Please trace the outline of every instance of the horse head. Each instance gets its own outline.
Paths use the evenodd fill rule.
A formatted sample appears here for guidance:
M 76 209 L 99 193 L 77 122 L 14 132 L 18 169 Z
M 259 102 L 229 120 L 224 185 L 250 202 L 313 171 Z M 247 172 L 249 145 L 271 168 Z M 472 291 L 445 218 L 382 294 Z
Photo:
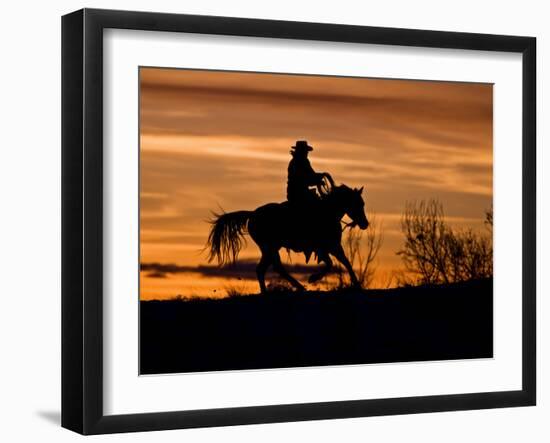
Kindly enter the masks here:
M 341 185 L 333 188 L 332 193 L 340 210 L 352 220 L 352 226 L 358 225 L 363 230 L 367 228 L 369 224 L 365 211 L 365 204 L 362 195 L 363 191 L 363 187 L 359 188 L 351 188 L 345 185 Z

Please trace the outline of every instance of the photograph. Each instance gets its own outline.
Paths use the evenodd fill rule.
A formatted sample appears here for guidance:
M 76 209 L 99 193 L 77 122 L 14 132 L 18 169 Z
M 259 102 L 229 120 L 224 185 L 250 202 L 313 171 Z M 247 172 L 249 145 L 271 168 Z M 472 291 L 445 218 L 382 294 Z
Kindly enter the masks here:
M 481 83 L 191 69 L 139 66 L 139 280 L 139 369 L 140 375 L 493 358 L 493 84 Z

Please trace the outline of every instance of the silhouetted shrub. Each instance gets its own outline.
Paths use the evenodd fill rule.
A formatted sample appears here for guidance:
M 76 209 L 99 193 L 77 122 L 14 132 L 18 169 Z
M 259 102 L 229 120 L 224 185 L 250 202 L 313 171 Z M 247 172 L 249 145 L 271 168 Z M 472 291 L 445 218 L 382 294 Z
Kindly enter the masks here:
M 397 253 L 402 258 L 406 271 L 414 276 L 419 283 L 450 283 L 482 278 L 492 277 L 493 269 L 492 235 L 487 235 L 477 232 L 472 229 L 462 230 L 454 229 L 446 222 L 442 204 L 436 200 L 430 200 L 417 203 L 408 203 L 402 216 L 401 229 L 405 237 L 403 247 Z M 490 234 L 492 234 L 492 210 L 488 210 L 486 214 L 485 222 Z

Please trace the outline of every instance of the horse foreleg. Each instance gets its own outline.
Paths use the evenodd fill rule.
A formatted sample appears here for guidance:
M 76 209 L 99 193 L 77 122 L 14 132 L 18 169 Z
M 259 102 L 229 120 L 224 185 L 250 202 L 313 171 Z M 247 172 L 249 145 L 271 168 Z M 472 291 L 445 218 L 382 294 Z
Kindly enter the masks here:
M 271 261 L 266 254 L 262 254 L 262 256 L 256 268 L 257 277 L 259 282 L 260 288 L 261 293 L 265 293 L 267 291 L 265 283 L 265 274 L 269 266 Z
M 352 266 L 347 257 L 341 245 L 332 253 L 344 266 L 348 272 L 353 286 L 356 287 L 361 288 L 361 285 L 357 278 Z
M 311 275 L 308 279 L 309 283 L 314 283 L 320 280 L 324 277 L 329 273 L 331 269 L 333 264 L 332 261 L 328 255 L 329 254 L 323 254 L 320 258 L 322 262 L 326 263 L 325 264 L 325 267 L 318 272 Z
M 305 291 L 305 287 L 287 272 L 282 264 L 278 251 L 273 256 L 273 264 L 274 270 L 280 274 L 284 278 L 288 281 L 297 289 L 301 291 Z

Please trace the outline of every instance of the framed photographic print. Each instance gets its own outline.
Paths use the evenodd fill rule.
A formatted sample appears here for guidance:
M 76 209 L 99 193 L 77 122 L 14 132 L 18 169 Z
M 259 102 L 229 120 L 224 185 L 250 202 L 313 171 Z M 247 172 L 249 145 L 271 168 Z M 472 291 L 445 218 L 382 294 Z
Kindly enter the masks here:
M 62 426 L 84 434 L 92 434 L 535 405 L 536 394 L 535 315 L 536 300 L 535 38 L 248 19 L 85 9 L 62 17 L 62 169 L 63 175 Z

